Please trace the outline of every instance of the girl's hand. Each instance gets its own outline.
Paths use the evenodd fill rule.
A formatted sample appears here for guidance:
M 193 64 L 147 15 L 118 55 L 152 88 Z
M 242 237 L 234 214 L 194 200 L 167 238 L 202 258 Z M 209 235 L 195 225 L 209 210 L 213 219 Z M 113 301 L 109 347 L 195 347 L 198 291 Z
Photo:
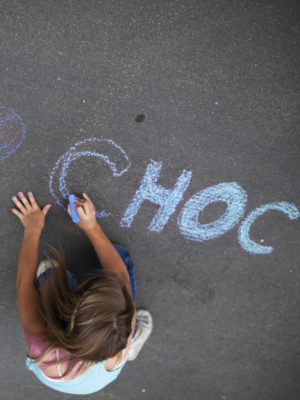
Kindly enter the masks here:
M 96 211 L 94 206 L 90 198 L 84 193 L 83 194 L 84 199 L 77 199 L 75 203 L 74 201 L 74 206 L 78 215 L 80 219 L 80 222 L 76 223 L 83 231 L 91 230 L 97 226 L 98 224 L 96 218 Z M 68 214 L 71 216 L 70 206 L 68 204 Z
M 13 201 L 18 208 L 18 209 L 11 207 L 11 211 L 16 215 L 17 215 L 24 227 L 28 231 L 40 231 L 43 229 L 46 215 L 52 206 L 51 204 L 46 205 L 43 209 L 40 209 L 32 193 L 28 191 L 28 195 L 29 201 L 26 197 L 21 191 L 18 194 L 20 200 L 15 196 L 11 197 Z

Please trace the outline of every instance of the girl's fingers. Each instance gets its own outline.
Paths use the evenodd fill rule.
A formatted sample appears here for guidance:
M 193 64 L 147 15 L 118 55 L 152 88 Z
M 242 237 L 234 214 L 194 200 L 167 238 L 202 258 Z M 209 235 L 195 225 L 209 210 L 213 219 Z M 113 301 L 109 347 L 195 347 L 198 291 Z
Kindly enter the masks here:
M 31 205 L 28 201 L 26 197 L 22 192 L 18 192 L 18 194 L 23 204 L 27 210 L 31 209 Z
M 36 209 L 39 208 L 39 207 L 35 199 L 33 194 L 31 193 L 33 192 L 29 192 L 27 193 L 32 207 L 34 208 L 32 209 Z
M 88 202 L 86 202 L 83 204 L 83 208 L 86 214 L 89 214 L 91 212 L 90 205 L 89 206 Z
M 84 199 L 76 198 L 76 200 L 74 204 L 75 207 L 79 217 L 82 219 L 82 218 L 94 213 L 95 209 L 89 197 L 84 193 L 83 194 Z M 68 205 L 68 209 L 69 211 L 69 207 Z
M 78 206 L 82 207 L 86 213 L 87 212 L 89 211 L 89 204 L 87 200 L 80 199 L 78 200 L 77 200 L 75 204 Z
M 13 195 L 12 200 L 16 205 L 19 209 L 20 211 L 25 212 L 26 210 L 26 209 L 23 205 L 17 198 L 18 197 L 14 196 Z
M 80 207 L 84 209 L 85 212 L 84 204 L 87 202 L 85 200 L 81 200 L 81 199 L 79 200 L 74 203 L 74 205 L 77 211 L 77 207 Z
M 84 211 L 87 215 L 94 212 L 93 207 L 88 200 L 80 200 L 76 202 L 76 206 L 77 205 L 83 208 Z
M 95 211 L 95 208 L 92 201 L 89 196 L 85 193 L 83 193 L 83 197 L 88 201 L 93 211 Z
M 11 211 L 21 219 L 23 216 L 23 214 L 18 211 L 14 208 L 11 208 Z
M 78 215 L 78 216 L 81 220 L 85 217 L 85 213 L 82 207 L 81 206 L 77 206 L 79 207 L 76 207 L 76 211 Z
M 83 193 L 83 197 L 91 204 L 93 204 L 89 196 L 85 193 Z
M 87 202 L 85 201 L 87 200 L 79 199 L 75 201 L 76 204 L 80 204 L 81 205 Z

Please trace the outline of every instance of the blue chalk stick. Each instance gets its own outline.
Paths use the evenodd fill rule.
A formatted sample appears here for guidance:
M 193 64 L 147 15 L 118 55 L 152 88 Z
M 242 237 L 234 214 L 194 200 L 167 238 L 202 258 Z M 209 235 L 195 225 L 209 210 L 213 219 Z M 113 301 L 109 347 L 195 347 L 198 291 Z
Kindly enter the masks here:
M 74 206 L 75 199 L 75 195 L 73 194 L 69 194 L 68 199 L 69 197 L 69 203 L 71 212 L 72 220 L 75 223 L 80 222 L 80 219 L 78 215 Z

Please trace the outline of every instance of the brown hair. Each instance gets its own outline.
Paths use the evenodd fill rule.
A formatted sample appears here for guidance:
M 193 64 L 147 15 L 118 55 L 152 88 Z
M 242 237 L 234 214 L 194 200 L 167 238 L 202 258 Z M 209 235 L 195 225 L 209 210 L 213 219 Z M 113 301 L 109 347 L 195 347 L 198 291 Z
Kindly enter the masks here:
M 41 283 L 40 291 L 42 307 L 41 312 L 47 324 L 46 333 L 37 336 L 43 344 L 42 352 L 37 357 L 32 357 L 37 364 L 41 361 L 46 352 L 53 350 L 58 347 L 63 348 L 70 353 L 64 360 L 69 361 L 69 365 L 62 377 L 70 373 L 79 361 L 86 361 L 88 365 L 108 359 L 117 355 L 121 358 L 121 350 L 126 347 L 128 338 L 131 333 L 131 325 L 135 309 L 134 303 L 125 284 L 116 272 L 101 269 L 97 273 L 88 275 L 87 279 L 71 291 L 67 274 L 67 268 L 63 254 L 52 249 L 58 265 L 48 255 L 47 259 L 51 264 L 53 268 L 46 270 L 47 280 Z M 55 361 L 43 361 L 41 365 L 54 365 Z

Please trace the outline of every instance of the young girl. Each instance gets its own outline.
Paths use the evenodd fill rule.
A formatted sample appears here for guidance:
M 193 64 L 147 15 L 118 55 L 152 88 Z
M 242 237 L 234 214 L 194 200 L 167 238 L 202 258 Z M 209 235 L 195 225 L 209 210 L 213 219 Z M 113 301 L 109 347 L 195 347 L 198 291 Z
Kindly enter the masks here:
M 97 222 L 95 214 L 95 208 L 90 198 L 86 194 L 74 204 L 80 220 L 77 224 L 89 238 L 98 257 L 92 271 L 82 284 L 76 287 L 76 278 L 66 267 L 63 255 L 54 250 L 55 259 L 51 258 L 41 262 L 37 270 L 38 246 L 46 215 L 52 205 L 40 209 L 31 191 L 27 194 L 28 198 L 20 191 L 17 196 L 11 198 L 17 207 L 10 210 L 20 219 L 24 227 L 24 237 L 19 259 L 16 285 L 18 309 L 23 330 L 27 345 L 27 354 L 26 365 L 37 377 L 41 382 L 57 391 L 73 394 L 89 394 L 98 391 L 114 380 L 119 374 L 127 360 L 134 360 L 152 332 L 152 316 L 147 310 L 136 310 L 135 303 L 136 297 L 135 278 L 133 264 L 128 252 L 120 246 L 111 243 Z M 67 211 L 71 217 L 70 207 Z

